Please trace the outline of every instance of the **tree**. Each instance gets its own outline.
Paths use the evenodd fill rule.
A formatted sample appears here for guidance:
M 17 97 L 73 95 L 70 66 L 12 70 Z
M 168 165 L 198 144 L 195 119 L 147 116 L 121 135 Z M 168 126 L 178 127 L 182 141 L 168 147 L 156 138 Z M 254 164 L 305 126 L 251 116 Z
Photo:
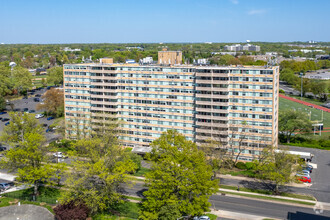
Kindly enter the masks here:
M 1 137 L 0 140 L 6 143 L 15 143 L 24 142 L 25 140 L 25 134 L 32 133 L 44 134 L 43 133 L 43 129 L 40 125 L 37 119 L 36 119 L 32 116 L 34 115 L 22 113 L 12 113 L 12 112 L 8 114 L 11 118 L 10 124 L 4 127 L 4 129 Z
M 3 96 L 0 96 L 0 111 L 4 110 L 5 108 L 6 110 L 6 102 Z
M 47 70 L 47 82 L 53 84 L 58 85 L 63 83 L 63 67 L 54 67 Z
M 17 89 L 18 93 L 28 90 L 32 88 L 32 74 L 26 69 L 22 67 L 17 66 L 13 69 L 12 74 L 12 81 L 15 89 Z
M 61 199 L 62 204 L 75 200 L 84 202 L 89 208 L 92 213 L 108 210 L 124 200 L 123 193 L 123 184 L 129 182 L 128 174 L 133 172 L 137 169 L 137 165 L 127 156 L 125 154 L 124 150 L 117 143 L 110 141 L 112 140 L 111 135 L 104 134 L 101 136 L 95 137 L 88 139 L 82 139 L 77 141 L 73 146 L 76 150 L 77 154 L 87 158 L 83 160 L 78 159 L 73 162 L 73 167 L 72 172 L 68 176 L 66 182 L 68 189 L 63 195 Z
M 10 93 L 12 86 L 12 84 L 10 80 L 10 70 L 9 68 L 2 65 L 0 65 L 0 96 L 4 96 L 9 93 Z
M 30 114 L 15 113 L 17 114 L 10 113 L 12 120 L 9 126 L 5 128 L 1 139 L 16 146 L 5 152 L 4 158 L 0 162 L 0 167 L 7 169 L 11 172 L 13 171 L 17 172 L 17 181 L 23 182 L 34 185 L 34 195 L 37 196 L 40 184 L 44 182 L 53 183 L 53 178 L 56 177 L 56 172 L 61 166 L 53 166 L 49 164 L 49 159 L 47 155 L 47 148 L 44 144 L 45 142 L 45 138 L 43 134 L 42 129 L 37 120 Z
M 328 85 L 326 82 L 322 81 L 313 81 L 311 85 L 311 89 L 312 93 L 318 97 L 320 101 L 327 101 Z
M 258 177 L 263 180 L 270 181 L 275 184 L 274 191 L 278 195 L 280 187 L 295 180 L 295 175 L 291 175 L 301 169 L 301 164 L 299 164 L 299 156 L 288 153 L 287 150 L 275 151 L 274 147 L 266 147 L 261 153 L 258 161 L 254 161 Z
M 290 110 L 281 111 L 279 114 L 279 121 L 278 123 L 280 135 L 281 135 L 286 138 L 287 143 L 290 143 L 290 140 L 293 134 L 297 132 L 307 132 L 311 131 L 312 127 L 312 124 L 307 115 L 303 112 L 297 111 L 293 109 L 288 109 Z
M 160 138 L 151 143 L 152 151 L 148 156 L 153 162 L 151 170 L 146 176 L 146 184 L 148 191 L 144 192 L 145 199 L 142 205 L 142 210 L 140 214 L 140 219 L 160 219 L 163 212 L 164 207 L 170 207 L 176 204 L 181 216 L 184 215 L 194 216 L 202 214 L 209 209 L 210 204 L 208 200 L 213 193 L 217 192 L 218 180 L 212 180 L 212 168 L 206 162 L 204 153 L 198 149 L 195 143 L 188 141 L 185 137 L 173 129 L 163 133 Z
M 60 117 L 63 115 L 64 111 L 64 94 L 63 90 L 55 88 L 52 88 L 46 92 L 42 97 L 44 100 L 43 104 L 38 104 L 37 106 L 37 110 L 46 110 L 48 114 L 57 115 L 55 116 Z

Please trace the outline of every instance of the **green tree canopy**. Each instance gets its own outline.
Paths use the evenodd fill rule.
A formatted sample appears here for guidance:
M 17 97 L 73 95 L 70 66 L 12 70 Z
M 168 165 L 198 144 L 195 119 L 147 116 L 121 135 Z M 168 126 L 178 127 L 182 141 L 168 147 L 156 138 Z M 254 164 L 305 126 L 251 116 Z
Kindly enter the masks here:
M 287 141 L 287 143 L 290 143 L 290 140 L 293 134 L 297 132 L 307 132 L 311 131 L 312 127 L 312 122 L 308 119 L 308 115 L 302 112 L 294 110 L 295 109 L 288 109 L 290 110 L 281 111 L 279 114 L 279 120 L 278 124 L 280 133 L 280 135 L 284 136 Z
M 211 166 L 207 164 L 204 153 L 196 148 L 198 147 L 192 141 L 188 141 L 185 137 L 173 129 L 163 133 L 160 138 L 151 143 L 152 151 L 149 157 L 153 162 L 151 170 L 146 176 L 146 185 L 149 189 L 144 194 L 146 198 L 143 204 L 140 218 L 145 219 L 157 219 L 161 218 L 164 207 L 170 207 L 176 204 L 181 216 L 184 215 L 194 216 L 203 214 L 211 205 L 208 201 L 209 197 L 217 191 L 218 184 L 218 180 L 212 180 L 212 170 Z M 176 211 L 172 214 L 177 216 Z
M 257 174 L 259 178 L 268 181 L 268 180 L 272 181 L 275 185 L 274 189 L 275 193 L 279 193 L 279 188 L 285 184 L 292 182 L 296 179 L 294 174 L 301 169 L 299 161 L 299 156 L 287 153 L 287 150 L 275 151 L 274 147 L 267 147 L 262 151 L 258 161 L 255 161 Z
M 134 172 L 138 167 L 130 158 L 129 156 L 125 154 L 124 149 L 115 142 L 111 142 L 111 137 L 106 137 L 109 135 L 105 134 L 101 137 L 96 137 L 89 139 L 82 139 L 77 141 L 73 146 L 78 154 L 85 157 L 85 160 L 78 159 L 74 160 L 72 172 L 67 176 L 66 184 L 68 188 L 63 195 L 61 199 L 62 204 L 72 201 L 83 201 L 88 206 L 92 213 L 108 210 L 112 207 L 121 202 L 123 202 L 123 184 L 129 182 L 128 174 Z M 108 130 L 109 133 L 112 132 Z
M 36 125 L 36 120 L 31 114 L 13 113 L 11 115 L 12 119 L 11 123 L 5 129 L 0 139 L 16 143 L 17 147 L 13 147 L 4 153 L 4 157 L 0 162 L 0 167 L 7 169 L 12 172 L 17 172 L 17 181 L 23 182 L 34 185 L 34 192 L 36 196 L 38 193 L 38 188 L 42 182 L 53 183 L 53 179 L 58 179 L 59 170 L 63 169 L 62 164 L 52 165 L 49 164 L 49 159 L 47 155 L 47 148 L 44 144 L 46 140 L 40 127 L 40 125 Z
M 32 74 L 26 69 L 22 67 L 18 66 L 17 66 L 13 69 L 12 74 L 12 80 L 14 87 L 19 93 L 30 89 L 32 88 Z
M 63 83 L 63 67 L 54 67 L 47 70 L 47 82 L 53 84 L 58 85 Z

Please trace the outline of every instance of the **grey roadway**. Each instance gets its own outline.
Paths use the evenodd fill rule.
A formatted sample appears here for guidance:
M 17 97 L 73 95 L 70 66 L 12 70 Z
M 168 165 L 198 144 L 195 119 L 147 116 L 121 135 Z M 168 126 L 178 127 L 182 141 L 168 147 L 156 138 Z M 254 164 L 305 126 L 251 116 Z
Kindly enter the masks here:
M 322 215 L 317 215 L 313 208 L 314 207 L 304 207 L 292 205 L 276 203 L 268 202 L 263 201 L 259 200 L 250 199 L 235 197 L 219 195 L 213 195 L 209 200 L 212 204 L 211 208 L 219 210 L 223 210 L 241 213 L 243 213 L 261 216 L 274 218 L 285 219 L 321 219 L 321 217 L 328 217 L 325 219 L 330 219 L 330 211 L 323 211 Z M 125 189 L 128 195 L 135 196 L 143 197 L 142 193 L 146 190 L 143 182 L 138 182 L 130 188 L 128 187 Z M 299 218 L 292 218 L 292 216 L 295 216 L 299 214 Z

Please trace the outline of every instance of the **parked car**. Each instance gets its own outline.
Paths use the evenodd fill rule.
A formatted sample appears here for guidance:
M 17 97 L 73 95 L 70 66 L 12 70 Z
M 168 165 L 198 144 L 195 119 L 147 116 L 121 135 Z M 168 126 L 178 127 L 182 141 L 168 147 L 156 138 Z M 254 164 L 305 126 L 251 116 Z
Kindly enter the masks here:
M 21 99 L 28 99 L 28 96 L 25 96 Z
M 303 167 L 303 172 L 305 170 L 309 172 L 309 173 L 313 173 L 312 172 L 313 169 L 309 167 Z
M 35 117 L 36 119 L 43 118 L 45 116 L 42 114 L 37 114 Z
M 7 148 L 2 146 L 0 146 L 0 151 L 4 151 L 8 149 Z
M 35 110 L 29 110 L 28 113 L 35 113 Z
M 43 127 L 47 127 L 49 125 L 45 124 L 42 124 Z
M 46 133 L 48 133 L 52 131 L 52 129 L 48 128 L 46 129 Z
M 8 183 L 0 183 L 0 189 L 5 190 L 9 189 L 10 188 L 10 184 Z
M 40 99 L 38 98 L 34 98 L 34 102 L 40 102 Z
M 6 114 L 8 112 L 3 111 L 5 112 L 0 112 L 0 115 Z
M 6 122 L 5 125 L 6 126 L 10 124 L 10 122 Z
M 41 94 L 36 94 L 35 97 L 41 97 Z
M 309 164 L 306 164 L 306 167 L 308 167 L 313 170 L 313 166 Z
M 24 108 L 23 111 L 24 112 L 28 112 L 30 110 L 28 108 Z
M 299 181 L 311 183 L 311 178 L 309 177 L 303 176 L 301 176 L 297 178 Z
M 5 122 L 11 120 L 8 118 L 2 118 L 2 120 L 0 121 Z
M 211 219 L 207 216 L 203 216 L 197 217 L 197 216 L 192 219 L 194 220 L 209 220 Z
M 310 174 L 308 173 L 300 172 L 296 174 L 296 176 L 303 177 L 310 177 Z
M 59 158 L 66 158 L 68 157 L 61 152 L 57 152 L 53 154 L 54 157 Z
M 21 110 L 20 108 L 17 108 L 12 111 L 17 112 Z
M 47 120 L 51 120 L 55 118 L 51 116 L 47 118 Z

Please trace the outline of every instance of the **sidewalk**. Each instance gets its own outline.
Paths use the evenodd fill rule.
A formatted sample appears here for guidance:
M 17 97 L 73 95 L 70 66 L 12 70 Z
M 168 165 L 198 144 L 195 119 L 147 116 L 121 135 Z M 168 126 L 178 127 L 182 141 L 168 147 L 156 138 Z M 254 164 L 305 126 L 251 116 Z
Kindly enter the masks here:
M 280 199 L 290 200 L 294 201 L 298 201 L 312 203 L 316 204 L 318 202 L 316 201 L 309 200 L 294 198 L 281 196 L 273 195 L 269 195 L 257 193 L 248 192 L 233 190 L 220 188 L 219 190 L 224 192 L 228 192 L 237 193 L 244 195 L 254 195 L 264 197 L 268 197 Z M 221 195 L 221 193 L 216 193 L 219 195 Z
M 2 179 L 8 181 L 14 181 L 16 177 L 17 176 L 5 173 L 1 173 L 0 171 L 0 179 Z
M 216 215 L 221 219 L 221 218 L 225 218 L 237 220 L 243 220 L 241 219 L 248 220 L 258 220 L 269 219 L 278 220 L 274 218 L 270 218 L 265 216 L 260 216 L 243 213 L 227 211 L 223 210 L 219 210 L 211 209 L 211 212 L 209 213 Z

